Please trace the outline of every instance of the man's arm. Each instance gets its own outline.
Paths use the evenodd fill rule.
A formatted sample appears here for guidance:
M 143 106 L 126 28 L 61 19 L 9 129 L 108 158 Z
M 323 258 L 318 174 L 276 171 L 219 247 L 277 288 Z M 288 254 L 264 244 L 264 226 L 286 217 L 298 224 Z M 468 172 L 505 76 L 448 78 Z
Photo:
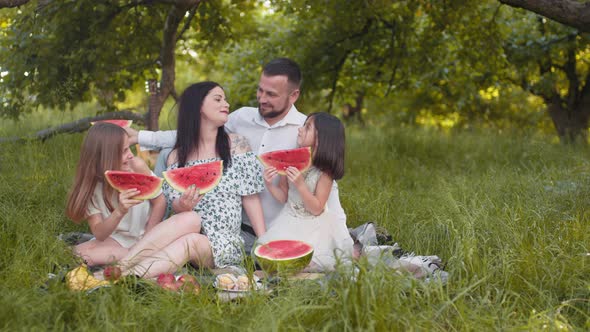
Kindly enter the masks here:
M 163 148 L 170 148 L 174 147 L 176 140 L 176 130 L 164 131 L 148 131 L 142 130 L 138 131 L 132 128 L 125 128 L 129 136 L 129 141 L 130 145 L 139 144 L 142 150 L 159 150 Z

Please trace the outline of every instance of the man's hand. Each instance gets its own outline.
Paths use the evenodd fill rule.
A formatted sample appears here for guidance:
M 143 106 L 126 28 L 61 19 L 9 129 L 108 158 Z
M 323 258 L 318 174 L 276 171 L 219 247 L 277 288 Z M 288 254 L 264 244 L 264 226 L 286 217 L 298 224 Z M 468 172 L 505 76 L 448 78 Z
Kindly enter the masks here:
M 130 127 L 127 127 L 123 129 L 125 129 L 129 137 L 129 142 L 130 146 L 134 145 L 138 143 L 138 131 Z

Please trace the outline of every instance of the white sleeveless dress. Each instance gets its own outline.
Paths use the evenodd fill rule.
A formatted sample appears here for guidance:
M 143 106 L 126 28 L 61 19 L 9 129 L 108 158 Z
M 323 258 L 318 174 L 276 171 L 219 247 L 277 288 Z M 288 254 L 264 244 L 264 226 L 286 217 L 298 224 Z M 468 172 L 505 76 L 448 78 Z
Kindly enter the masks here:
M 336 264 L 339 260 L 343 262 L 350 262 L 353 250 L 353 241 L 350 235 L 346 224 L 325 208 L 322 214 L 315 216 L 305 210 L 303 201 L 297 189 L 293 186 L 289 185 L 287 202 L 279 214 L 265 234 L 256 241 L 261 244 L 274 240 L 286 239 L 303 241 L 308 243 L 314 247 L 314 252 L 311 264 L 306 270 L 310 272 L 318 272 L 334 270 Z M 312 167 L 302 174 L 309 191 L 314 192 L 321 173 L 319 169 Z

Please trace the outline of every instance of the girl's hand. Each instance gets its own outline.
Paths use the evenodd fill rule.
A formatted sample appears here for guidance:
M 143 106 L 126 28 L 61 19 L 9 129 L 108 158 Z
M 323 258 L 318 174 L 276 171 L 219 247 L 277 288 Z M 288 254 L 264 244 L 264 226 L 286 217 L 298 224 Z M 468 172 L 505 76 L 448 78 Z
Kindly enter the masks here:
M 267 187 L 271 185 L 273 180 L 278 174 L 278 173 L 275 167 L 269 166 L 271 167 L 265 168 L 263 175 L 264 180 L 265 184 Z
M 192 211 L 198 203 L 202 197 L 199 193 L 199 189 L 195 185 L 191 185 L 188 190 L 183 193 L 182 196 L 178 198 L 177 212 L 183 212 Z
M 305 183 L 300 171 L 296 168 L 291 166 L 286 169 L 286 175 L 288 180 L 295 185 L 296 188 L 300 188 L 305 185 Z
M 135 189 L 129 189 L 119 193 L 119 206 L 116 208 L 124 215 L 125 215 L 131 207 L 132 207 L 143 202 L 143 200 L 137 200 L 132 198 L 140 194 L 140 191 L 134 188 Z

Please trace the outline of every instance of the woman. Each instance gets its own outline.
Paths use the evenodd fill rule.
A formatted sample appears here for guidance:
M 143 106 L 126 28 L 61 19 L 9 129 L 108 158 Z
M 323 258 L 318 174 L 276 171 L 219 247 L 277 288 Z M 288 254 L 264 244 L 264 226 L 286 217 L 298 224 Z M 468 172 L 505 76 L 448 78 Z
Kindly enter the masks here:
M 257 235 L 261 236 L 265 231 L 265 225 L 258 193 L 265 189 L 262 175 L 262 169 L 244 137 L 225 132 L 224 125 L 228 120 L 229 108 L 224 91 L 219 84 L 212 82 L 201 82 L 189 86 L 180 97 L 176 143 L 167 160 L 167 169 L 174 169 L 180 167 L 187 167 L 216 160 L 223 160 L 224 172 L 221 181 L 213 190 L 202 196 L 198 192 L 198 188 L 192 188 L 181 194 L 166 183 L 162 187 L 166 197 L 168 209 L 177 214 L 194 210 L 201 218 L 201 234 L 192 234 L 191 243 L 184 248 L 177 248 L 187 253 L 186 257 L 204 268 L 218 268 L 241 264 L 243 257 L 243 245 L 240 233 L 242 206 L 246 212 Z M 138 275 L 144 270 L 151 269 L 150 264 L 161 264 L 165 257 L 152 257 L 141 254 L 141 243 L 134 252 L 145 258 L 134 267 Z

